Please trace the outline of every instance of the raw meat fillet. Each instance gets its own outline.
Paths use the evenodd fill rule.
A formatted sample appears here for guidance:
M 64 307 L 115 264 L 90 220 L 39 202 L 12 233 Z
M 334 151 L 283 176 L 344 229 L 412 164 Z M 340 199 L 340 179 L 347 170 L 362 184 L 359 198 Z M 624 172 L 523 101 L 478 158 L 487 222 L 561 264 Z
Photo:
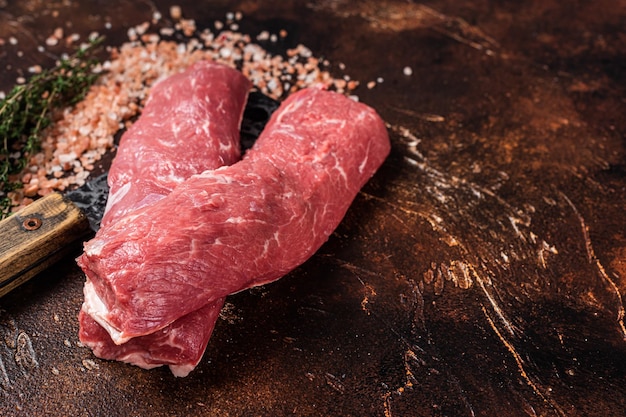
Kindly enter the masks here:
M 391 148 L 384 123 L 373 109 L 336 93 L 310 88 L 291 95 L 274 114 L 254 146 L 239 163 L 193 176 L 179 185 L 166 197 L 147 208 L 138 209 L 106 228 L 87 244 L 78 264 L 87 275 L 86 300 L 89 314 L 106 329 L 117 344 L 158 331 L 179 318 L 235 292 L 278 279 L 305 261 L 325 242 L 344 216 L 356 194 L 383 162 Z
M 239 128 L 251 83 L 239 72 L 227 66 L 207 61 L 200 61 L 182 73 L 172 75 L 154 86 L 140 117 L 123 136 L 114 161 L 108 173 L 110 191 L 106 209 L 101 225 L 105 226 L 116 219 L 143 206 L 152 204 L 170 193 L 173 188 L 191 176 L 207 170 L 234 163 L 240 159 Z
M 105 227 L 136 208 L 149 205 L 167 195 L 179 183 L 193 174 L 235 162 L 240 158 L 239 127 L 246 100 L 251 84 L 241 73 L 224 65 L 203 61 L 195 64 L 184 72 L 171 76 L 153 87 L 141 117 L 124 135 L 108 176 L 111 193 L 102 224 Z M 147 368 L 168 364 L 176 375 L 186 375 L 201 359 L 224 301 L 223 297 L 178 320 L 161 330 L 119 346 L 114 344 L 107 332 L 85 312 L 85 304 L 79 314 L 81 342 L 91 348 L 96 356 L 107 359 L 115 359 Z

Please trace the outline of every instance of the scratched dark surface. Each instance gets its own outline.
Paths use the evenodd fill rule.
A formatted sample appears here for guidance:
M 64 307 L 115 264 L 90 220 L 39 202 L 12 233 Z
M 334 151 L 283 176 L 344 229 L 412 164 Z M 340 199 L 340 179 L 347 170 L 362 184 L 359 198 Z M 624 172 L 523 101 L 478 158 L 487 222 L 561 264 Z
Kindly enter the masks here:
M 176 379 L 165 369 L 146 371 L 127 365 L 99 360 L 77 343 L 77 321 L 83 277 L 70 257 L 0 301 L 0 415 L 169 416 L 321 416 L 620 416 L 626 414 L 626 349 L 623 296 L 626 290 L 626 135 L 626 1 L 407 1 L 180 1 L 184 15 L 203 29 L 228 11 L 243 11 L 242 32 L 288 29 L 283 47 L 303 43 L 363 83 L 355 94 L 378 110 L 389 125 L 394 148 L 387 162 L 358 196 L 343 223 L 327 243 L 309 262 L 274 284 L 231 296 L 200 366 L 188 378 Z M 0 89 L 7 90 L 30 64 L 51 65 L 53 57 L 36 51 L 55 27 L 72 21 L 72 31 L 85 34 L 98 29 L 113 46 L 126 40 L 126 29 L 150 19 L 155 9 L 167 17 L 169 4 L 163 1 L 0 1 L 0 38 L 16 37 L 20 43 L 0 45 Z M 370 90 L 364 84 L 379 77 L 385 81 Z M 414 71 L 409 77 L 402 72 L 406 65 Z

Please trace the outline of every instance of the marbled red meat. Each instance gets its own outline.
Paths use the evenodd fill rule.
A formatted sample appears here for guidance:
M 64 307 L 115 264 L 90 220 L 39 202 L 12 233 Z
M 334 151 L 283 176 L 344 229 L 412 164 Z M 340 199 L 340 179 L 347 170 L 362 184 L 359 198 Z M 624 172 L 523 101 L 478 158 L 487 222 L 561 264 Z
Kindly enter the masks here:
M 325 242 L 344 216 L 356 194 L 383 162 L 391 148 L 384 123 L 373 109 L 336 93 L 310 88 L 291 95 L 274 114 L 254 146 L 240 162 L 194 176 L 180 184 L 166 197 L 148 207 L 140 208 L 100 231 L 86 246 L 79 262 L 87 276 L 86 291 L 89 314 L 107 330 L 114 341 L 119 344 L 159 331 L 178 319 L 232 293 L 278 279 L 305 261 Z
M 110 195 L 102 224 L 104 228 L 135 209 L 152 204 L 170 193 L 175 186 L 196 173 L 236 162 L 240 157 L 239 128 L 245 103 L 251 84 L 241 73 L 226 66 L 201 60 L 182 73 L 171 76 L 153 87 L 141 117 L 124 135 L 109 173 Z M 147 368 L 169 364 L 175 374 L 185 375 L 198 363 L 205 349 L 224 301 L 223 298 L 177 320 L 158 332 L 134 339 L 122 345 L 116 345 L 105 330 L 86 313 L 84 305 L 79 315 L 81 341 L 92 349 L 97 357 L 123 361 Z
M 108 174 L 110 189 L 106 210 L 101 223 L 103 228 L 112 221 L 143 206 L 152 204 L 167 195 L 179 184 L 191 176 L 207 170 L 234 163 L 240 158 L 239 129 L 245 104 L 251 84 L 242 74 L 228 66 L 207 61 L 199 61 L 184 72 L 170 76 L 153 87 L 140 117 L 123 136 L 115 158 Z

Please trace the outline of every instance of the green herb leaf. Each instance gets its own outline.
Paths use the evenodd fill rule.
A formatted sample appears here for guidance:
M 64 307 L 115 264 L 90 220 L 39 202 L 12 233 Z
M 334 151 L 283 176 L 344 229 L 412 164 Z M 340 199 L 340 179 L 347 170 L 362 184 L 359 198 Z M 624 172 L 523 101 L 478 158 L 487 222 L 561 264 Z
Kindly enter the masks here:
M 0 103 L 0 220 L 10 214 L 12 205 L 11 201 L 7 196 L 7 192 L 23 187 L 20 182 L 10 182 L 10 176 L 21 172 L 28 164 L 29 158 L 38 151 L 41 143 L 41 132 L 52 123 L 50 116 L 54 109 L 76 104 L 83 99 L 89 88 L 99 76 L 93 70 L 98 62 L 95 56 L 96 47 L 102 44 L 103 37 L 91 41 L 86 47 L 80 49 L 68 58 L 60 60 L 56 66 L 33 76 L 25 84 L 16 86 Z

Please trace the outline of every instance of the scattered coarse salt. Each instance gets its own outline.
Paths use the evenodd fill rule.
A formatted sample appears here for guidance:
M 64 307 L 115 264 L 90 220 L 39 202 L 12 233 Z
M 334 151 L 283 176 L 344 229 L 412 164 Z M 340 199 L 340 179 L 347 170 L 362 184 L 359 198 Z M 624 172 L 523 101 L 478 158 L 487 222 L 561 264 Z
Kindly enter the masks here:
M 84 359 L 82 362 L 83 366 L 88 370 L 92 370 L 97 369 L 99 368 L 98 364 L 94 361 L 90 359 Z
M 136 28 L 132 27 L 127 30 L 127 37 L 132 41 L 136 41 L 138 38 L 136 30 Z
M 172 36 L 175 32 L 176 31 L 172 28 L 164 27 L 160 29 L 159 32 L 162 36 Z
M 141 24 L 136 26 L 135 29 L 136 33 L 139 35 L 143 35 L 147 31 L 150 26 L 150 24 L 149 22 L 145 22 Z
M 172 5 L 174 6 L 171 6 L 169 11 L 170 13 L 170 17 L 175 20 L 178 20 L 182 18 L 182 11 L 181 7 L 177 5 Z
M 194 20 L 190 19 L 181 19 L 179 25 L 180 28 L 185 36 L 190 37 L 193 35 L 196 29 L 196 25 Z
M 78 133 L 82 136 L 88 136 L 92 130 L 92 127 L 87 125 L 86 125 L 79 127 Z
M 23 195 L 26 197 L 32 197 L 36 196 L 39 190 L 39 187 L 37 183 L 28 183 L 30 184 L 25 184 L 23 190 Z
M 222 58 L 228 58 L 232 55 L 232 51 L 231 49 L 227 47 L 224 47 L 219 50 L 219 53 Z
M 17 45 L 18 43 L 18 39 L 16 37 L 12 36 L 10 37 L 9 38 L 9 43 L 12 45 Z
M 42 72 L 42 67 L 39 65 L 35 65 L 28 68 L 29 73 L 38 74 Z
M 411 67 L 409 66 L 405 66 L 403 69 L 403 74 L 407 76 L 411 76 L 413 73 L 413 71 Z
M 307 47 L 301 44 L 300 43 L 297 47 L 298 50 L 300 55 L 303 57 L 307 58 L 312 57 L 313 54 L 311 50 Z
M 146 34 L 141 36 L 141 41 L 147 43 L 156 43 L 160 41 L 160 36 L 157 34 Z
M 58 44 L 59 39 L 53 36 L 51 36 L 47 38 L 45 42 L 47 46 L 54 46 Z
M 80 36 L 78 33 L 74 33 L 66 37 L 66 44 L 69 45 L 79 41 L 80 40 Z
M 58 155 L 58 159 L 60 164 L 64 165 L 73 161 L 77 158 L 77 156 L 74 152 L 70 152 L 72 153 Z

